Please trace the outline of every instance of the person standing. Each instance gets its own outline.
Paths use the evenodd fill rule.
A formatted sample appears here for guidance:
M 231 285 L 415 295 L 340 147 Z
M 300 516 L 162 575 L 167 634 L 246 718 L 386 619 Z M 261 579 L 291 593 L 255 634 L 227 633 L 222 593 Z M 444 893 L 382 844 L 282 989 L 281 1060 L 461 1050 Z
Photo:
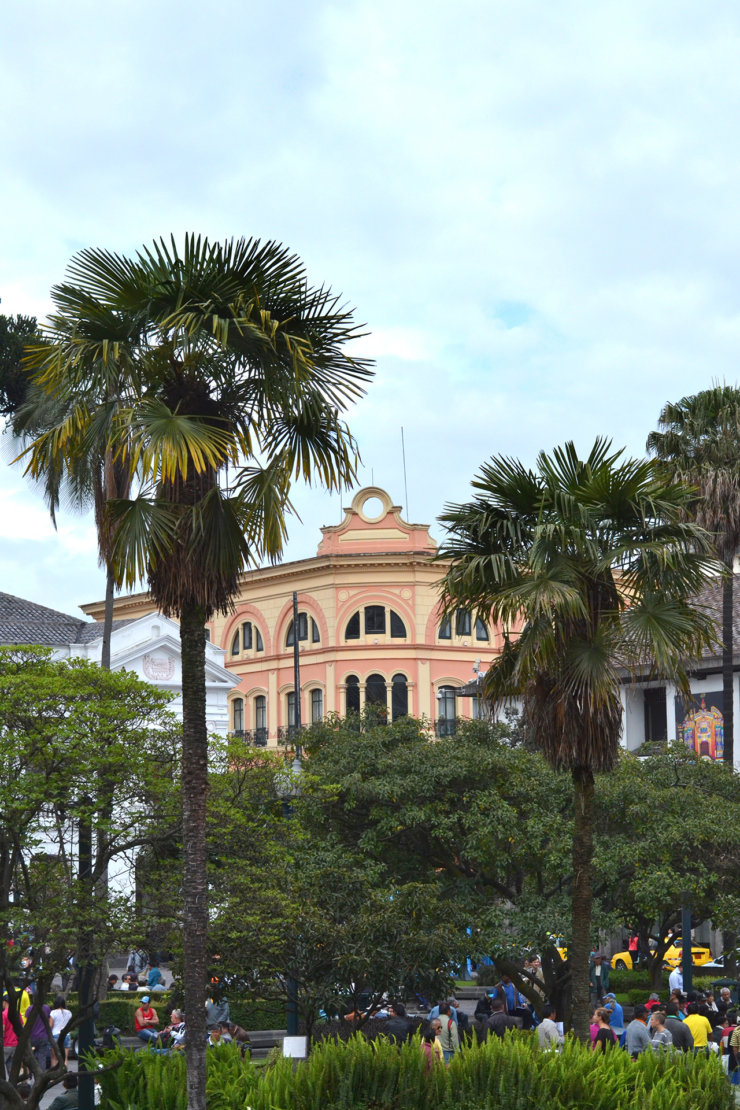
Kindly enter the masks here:
M 693 1051 L 694 1045 L 693 1036 L 690 1029 L 679 1016 L 679 1006 L 675 1001 L 671 1001 L 666 1006 L 666 1013 L 665 1026 L 672 1035 L 674 1046 L 685 1052 Z
M 443 1051 L 444 1061 L 447 1065 L 459 1049 L 459 1037 L 457 1025 L 453 1019 L 451 1013 L 451 1007 L 449 1003 L 445 1002 L 440 1005 L 438 1019 L 441 1023 L 441 1031 L 439 1034 L 439 1040 Z
M 694 1053 L 700 1052 L 708 1054 L 708 1043 L 712 1033 L 712 1027 L 707 1017 L 700 1013 L 698 1005 L 693 1001 L 688 1007 L 688 1012 L 686 1017 L 683 1022 L 691 1031 L 694 1041 Z
M 674 1045 L 673 1037 L 671 1032 L 666 1026 L 666 1015 L 662 1010 L 656 1009 L 651 1013 L 651 1039 L 650 1043 L 652 1050 L 656 1052 L 672 1050 Z
M 603 953 L 595 952 L 591 959 L 589 967 L 589 984 L 591 1003 L 594 1006 L 602 1004 L 605 997 L 609 990 L 609 963 Z
M 17 1035 L 10 1019 L 8 1002 L 4 998 L 2 1013 L 3 1037 L 4 1061 L 5 1069 L 3 1075 L 9 1079 L 12 1060 L 18 1041 Z
M 554 1004 L 545 1001 L 544 1006 L 544 1016 L 542 1021 L 537 1027 L 537 1035 L 539 1044 L 541 1049 L 546 1049 L 557 1048 L 564 1043 L 564 1036 L 560 1031 L 556 1022 L 556 1008 Z
M 425 1057 L 426 1061 L 426 1069 L 428 1074 L 436 1063 L 444 1063 L 444 1057 L 442 1048 L 439 1039 L 439 1035 L 442 1029 L 442 1022 L 438 1017 L 428 1021 L 422 1032 L 421 1050 Z
M 609 1013 L 604 1007 L 598 1007 L 595 1012 L 597 1031 L 592 1046 L 593 1050 L 599 1052 L 605 1053 L 607 1049 L 617 1045 L 617 1039 L 616 1035 L 609 1025 Z
M 672 993 L 675 989 L 683 993 L 683 972 L 682 965 L 680 962 L 671 972 L 669 976 L 669 989 Z
M 625 1046 L 628 1053 L 635 1058 L 650 1045 L 650 1037 L 646 1025 L 647 1010 L 644 1004 L 637 1004 L 634 1008 L 633 1020 L 629 1023 L 626 1029 Z

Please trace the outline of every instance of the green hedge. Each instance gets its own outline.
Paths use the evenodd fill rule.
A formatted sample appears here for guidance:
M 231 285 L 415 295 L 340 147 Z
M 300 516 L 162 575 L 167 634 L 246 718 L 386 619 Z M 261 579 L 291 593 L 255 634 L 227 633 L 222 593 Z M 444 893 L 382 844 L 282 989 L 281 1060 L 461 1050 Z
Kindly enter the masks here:
M 570 1040 L 562 1052 L 541 1052 L 533 1035 L 521 1034 L 462 1050 L 447 1069 L 439 1063 L 429 1074 L 417 1040 L 399 1050 L 384 1039 L 373 1042 L 357 1037 L 347 1043 L 328 1042 L 315 1046 L 308 1061 L 295 1066 L 293 1060 L 281 1058 L 258 1073 L 251 1063 L 243 1060 L 236 1046 L 221 1046 L 207 1051 L 207 1103 L 209 1110 L 351 1110 L 500 1110 L 582 1110 L 583 1106 L 603 1110 L 730 1110 L 734 1105 L 733 1092 L 716 1057 L 645 1052 L 635 1062 L 620 1048 L 601 1054 Z M 120 1067 L 99 1073 L 107 1105 L 113 1110 L 186 1110 L 185 1063 L 181 1053 L 168 1057 L 145 1050 L 134 1054 L 109 1054 L 104 1063 L 120 1062 Z
M 278 1003 L 259 1002 L 255 1003 L 242 1000 L 230 1002 L 231 1019 L 248 1030 L 284 1028 L 286 1023 L 285 1006 Z M 100 1009 L 96 1024 L 99 1032 L 111 1025 L 118 1027 L 124 1036 L 135 1035 L 134 1014 L 141 1002 L 141 997 L 123 992 L 115 992 L 112 996 L 100 1002 Z M 160 992 L 150 995 L 151 1004 L 157 1012 L 161 1028 L 168 1024 L 172 997 L 171 992 Z M 123 997 L 115 997 L 119 993 Z

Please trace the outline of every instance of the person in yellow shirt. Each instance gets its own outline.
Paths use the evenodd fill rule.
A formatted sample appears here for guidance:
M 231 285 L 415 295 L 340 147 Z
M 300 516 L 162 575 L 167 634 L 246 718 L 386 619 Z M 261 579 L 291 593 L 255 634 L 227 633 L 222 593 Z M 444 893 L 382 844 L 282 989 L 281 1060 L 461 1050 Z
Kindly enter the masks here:
M 706 1054 L 708 1047 L 708 1040 L 712 1033 L 712 1027 L 709 1021 L 704 1015 L 700 1014 L 696 1003 L 691 1003 L 688 1007 L 687 1017 L 685 1018 L 684 1023 L 692 1033 L 694 1040 L 694 1052 L 702 1051 Z

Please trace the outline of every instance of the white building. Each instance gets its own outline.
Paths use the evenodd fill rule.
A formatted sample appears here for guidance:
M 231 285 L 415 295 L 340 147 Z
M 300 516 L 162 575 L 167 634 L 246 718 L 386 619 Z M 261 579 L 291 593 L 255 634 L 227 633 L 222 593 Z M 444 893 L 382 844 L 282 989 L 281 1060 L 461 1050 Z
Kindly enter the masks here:
M 111 669 L 131 671 L 141 679 L 176 696 L 170 708 L 182 718 L 182 681 L 179 628 L 176 622 L 157 613 L 151 613 L 137 619 L 114 621 L 111 643 Z M 0 645 L 30 644 L 51 647 L 54 659 L 83 658 L 100 663 L 102 648 L 102 623 L 83 620 L 0 592 Z M 228 696 L 240 680 L 224 667 L 224 650 L 207 641 L 206 646 L 206 711 L 208 732 L 226 735 L 228 728 Z

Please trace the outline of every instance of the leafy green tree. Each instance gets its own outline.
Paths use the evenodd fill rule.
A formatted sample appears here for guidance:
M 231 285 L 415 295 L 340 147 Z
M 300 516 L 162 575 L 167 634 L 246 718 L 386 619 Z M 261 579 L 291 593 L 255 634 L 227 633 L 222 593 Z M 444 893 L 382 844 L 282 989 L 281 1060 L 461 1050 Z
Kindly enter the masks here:
M 21 1026 L 17 1016 L 17 953 L 31 943 L 38 957 L 35 967 L 37 1000 L 43 1003 L 55 974 L 64 972 L 69 952 L 76 950 L 82 922 L 89 941 L 88 957 L 99 966 L 106 955 L 124 944 L 133 927 L 131 890 L 101 881 L 114 862 L 130 874 L 130 861 L 141 845 L 152 843 L 172 832 L 160 805 L 165 783 L 172 783 L 179 755 L 179 726 L 167 709 L 170 697 L 127 673 L 109 673 L 83 660 L 53 661 L 48 651 L 30 648 L 1 648 L 0 653 L 0 927 L 4 938 L 17 937 L 16 945 L 0 947 L 0 974 L 20 1040 L 11 1070 L 10 1083 L 0 1079 L 0 1099 L 20 1106 L 13 1087 L 23 1060 L 36 1078 L 29 1106 L 36 1106 L 46 1089 L 65 1072 L 62 1063 L 43 1075 L 28 1048 L 30 1025 Z M 106 814 L 96 805 L 92 788 L 98 775 L 116 782 L 115 805 Z M 87 1015 L 78 1009 L 73 1022 L 78 1025 Z
M 580 459 L 572 443 L 538 457 L 536 470 L 504 457 L 493 457 L 473 480 L 474 500 L 448 507 L 440 519 L 449 531 L 439 557 L 449 561 L 443 588 L 444 603 L 450 610 L 460 604 L 497 623 L 504 635 L 504 648 L 484 679 L 484 694 L 496 708 L 518 697 L 540 748 L 555 768 L 569 771 L 573 783 L 572 912 L 569 953 L 573 983 L 574 1026 L 581 1039 L 588 1036 L 588 976 L 593 894 L 594 781 L 596 773 L 613 769 L 617 761 L 621 728 L 620 667 L 646 666 L 681 679 L 684 661 L 715 641 L 711 621 L 692 607 L 691 598 L 720 567 L 711 555 L 710 536 L 684 517 L 692 490 L 667 480 L 656 462 L 623 459 L 605 440 L 597 440 L 586 459 Z
M 189 235 L 182 249 L 161 239 L 129 259 L 100 250 L 82 251 L 69 266 L 68 281 L 52 290 L 57 310 L 46 333 L 47 348 L 35 354 L 35 381 L 53 397 L 69 397 L 73 402 L 63 422 L 39 436 L 29 450 L 29 472 L 35 477 L 99 447 L 101 426 L 113 457 L 125 460 L 137 495 L 107 504 L 113 538 L 112 564 L 117 583 L 132 585 L 144 576 L 159 610 L 180 618 L 183 686 L 183 811 L 185 942 L 185 1002 L 191 1033 L 187 1045 L 189 1110 L 205 1110 L 204 1000 L 207 944 L 206 815 L 207 767 L 204 623 L 217 611 L 229 611 L 242 571 L 264 558 L 278 559 L 286 533 L 290 486 L 294 479 L 317 480 L 334 489 L 352 483 L 357 449 L 338 411 L 361 394 L 371 373 L 368 362 L 346 354 L 346 345 L 360 334 L 350 312 L 328 288 L 310 288 L 300 261 L 279 244 L 240 240 L 217 243 Z
M 0 315 L 0 417 L 13 417 L 26 400 L 30 375 L 23 362 L 24 356 L 29 347 L 40 340 L 36 318 L 22 315 L 8 316 Z
M 740 784 L 730 767 L 701 759 L 680 743 L 667 751 L 640 758 L 624 752 L 615 771 L 597 782 L 596 803 L 597 821 L 596 854 L 598 865 L 593 887 L 606 923 L 612 917 L 612 929 L 628 921 L 638 931 L 644 953 L 654 941 L 648 967 L 656 988 L 661 980 L 664 953 L 670 944 L 669 931 L 680 932 L 683 892 L 689 892 L 694 924 L 710 919 L 717 929 L 733 928 L 740 914 Z
M 212 969 L 234 991 L 239 988 L 250 997 L 276 1005 L 276 1022 L 281 1025 L 293 983 L 297 1005 L 309 1036 L 321 1012 L 342 1015 L 377 1003 L 386 991 L 396 998 L 417 990 L 439 994 L 450 989 L 452 969 L 461 962 L 467 940 L 463 923 L 447 915 L 438 900 L 440 891 L 433 875 L 401 880 L 377 857 L 349 845 L 326 826 L 321 830 L 304 820 L 304 808 L 320 807 L 331 800 L 336 788 L 316 773 L 311 759 L 295 784 L 300 790 L 287 811 L 278 794 L 285 771 L 283 761 L 231 742 L 222 769 L 213 768 L 209 796 L 209 905 L 212 918 L 211 945 L 218 958 Z
M 734 558 L 740 549 L 740 388 L 724 385 L 716 386 L 665 406 L 658 419 L 659 429 L 648 436 L 647 449 L 659 459 L 674 478 L 695 487 L 695 496 L 687 509 L 700 525 L 712 534 L 717 554 L 726 567 L 722 597 L 722 659 L 724 738 L 724 761 L 734 767 L 734 637 L 733 620 Z

